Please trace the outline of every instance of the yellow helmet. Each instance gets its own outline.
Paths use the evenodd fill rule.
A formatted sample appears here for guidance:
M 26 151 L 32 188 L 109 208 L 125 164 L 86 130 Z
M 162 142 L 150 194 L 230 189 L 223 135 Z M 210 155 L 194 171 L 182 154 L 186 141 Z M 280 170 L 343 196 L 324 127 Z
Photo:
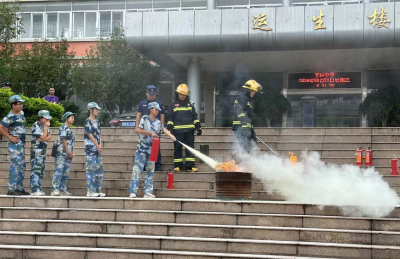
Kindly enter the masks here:
M 245 85 L 241 87 L 246 88 L 252 90 L 256 92 L 262 92 L 262 86 L 254 80 L 248 80 L 245 84 Z
M 187 85 L 185 84 L 181 84 L 177 87 L 176 92 L 184 95 L 189 95 L 189 89 Z

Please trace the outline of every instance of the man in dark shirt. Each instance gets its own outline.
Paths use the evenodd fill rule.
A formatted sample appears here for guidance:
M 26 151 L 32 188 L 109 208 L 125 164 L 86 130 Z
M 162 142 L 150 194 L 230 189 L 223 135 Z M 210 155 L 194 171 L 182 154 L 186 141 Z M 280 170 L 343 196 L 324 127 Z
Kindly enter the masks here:
M 138 125 L 143 115 L 148 115 L 149 113 L 148 104 L 152 102 L 156 102 L 158 103 L 161 110 L 157 116 L 156 117 L 157 119 L 161 121 L 161 122 L 164 127 L 165 119 L 165 110 L 164 110 L 162 102 L 157 99 L 156 96 L 156 90 L 157 90 L 156 86 L 152 85 L 148 85 L 146 90 L 146 94 L 147 98 L 141 101 L 138 106 L 137 110 L 136 123 L 135 130 L 137 133 Z M 161 150 L 160 148 L 157 161 L 155 165 L 155 171 L 162 171 L 161 158 Z

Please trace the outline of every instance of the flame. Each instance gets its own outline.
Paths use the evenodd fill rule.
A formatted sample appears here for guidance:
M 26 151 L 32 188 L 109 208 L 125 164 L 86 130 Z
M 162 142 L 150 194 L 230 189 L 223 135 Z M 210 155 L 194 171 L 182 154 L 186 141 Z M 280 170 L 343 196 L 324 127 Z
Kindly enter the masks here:
M 215 165 L 214 169 L 219 171 L 232 172 L 238 172 L 240 171 L 240 167 L 237 165 L 236 165 L 234 160 L 230 160 L 223 163 L 219 163 Z
M 289 152 L 290 156 L 290 162 L 294 168 L 295 166 L 296 168 L 297 156 L 295 156 L 293 152 Z

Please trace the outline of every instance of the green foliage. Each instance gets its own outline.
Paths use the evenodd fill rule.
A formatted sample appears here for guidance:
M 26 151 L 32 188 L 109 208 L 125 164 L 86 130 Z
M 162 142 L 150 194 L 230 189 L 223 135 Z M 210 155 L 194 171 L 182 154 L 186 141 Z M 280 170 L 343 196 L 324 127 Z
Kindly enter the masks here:
M 114 109 L 118 106 L 120 114 L 138 104 L 145 94 L 145 86 L 149 84 L 158 85 L 161 75 L 160 68 L 149 59 L 129 46 L 120 31 L 116 30 L 117 32 L 112 36 L 110 40 L 103 40 L 97 43 L 96 48 L 91 48 L 81 65 L 74 67 L 72 72 L 74 89 L 76 94 L 86 102 L 96 102 L 104 108 L 103 112 L 107 113 L 108 117 L 103 115 L 104 121 L 115 117 Z
M 69 101 L 64 101 L 59 103 L 63 106 L 65 112 L 69 112 L 68 111 L 73 113 L 77 115 L 78 116 L 81 112 L 80 107 L 74 103 Z
M 26 122 L 26 126 L 29 127 L 36 121 L 38 112 L 41 110 L 49 110 L 51 117 L 52 115 L 51 124 L 52 127 L 57 127 L 61 125 L 59 121 L 64 112 L 64 108 L 61 105 L 48 102 L 46 100 L 37 98 L 31 98 L 21 95 L 20 97 L 25 100 L 23 109 L 25 116 Z M 0 89 L 0 117 L 1 119 L 9 113 L 11 109 L 8 99 L 15 94 L 10 90 Z
M 370 118 L 374 117 L 379 119 L 382 125 L 382 127 L 386 127 L 388 120 L 391 125 L 396 125 L 396 115 L 400 110 L 400 88 L 394 85 L 390 85 L 373 91 L 369 94 L 368 94 L 366 99 L 360 104 L 359 109 L 362 114 L 366 115 Z
M 12 85 L 12 89 L 17 92 L 23 93 L 28 96 L 40 98 L 48 94 L 48 89 L 53 86 L 56 90 L 56 95 L 60 100 L 64 99 L 72 94 L 71 76 L 70 73 L 75 54 L 68 50 L 69 44 L 64 40 L 60 42 L 34 42 L 30 49 L 23 45 L 19 45 L 15 51 L 16 51 L 9 63 L 9 81 Z
M 22 32 L 21 21 L 20 17 L 16 14 L 19 10 L 19 6 L 16 4 L 11 4 L 1 0 L 0 5 L 0 42 L 1 44 L 9 42 L 12 39 L 16 38 L 16 36 Z
M 282 117 L 283 113 L 287 112 L 291 108 L 289 101 L 281 93 L 279 89 L 272 87 L 263 87 L 264 94 L 260 95 L 261 94 L 256 94 L 254 102 L 254 111 L 262 120 L 267 121 L 267 126 L 269 127 L 273 126 L 274 122 L 280 121 Z

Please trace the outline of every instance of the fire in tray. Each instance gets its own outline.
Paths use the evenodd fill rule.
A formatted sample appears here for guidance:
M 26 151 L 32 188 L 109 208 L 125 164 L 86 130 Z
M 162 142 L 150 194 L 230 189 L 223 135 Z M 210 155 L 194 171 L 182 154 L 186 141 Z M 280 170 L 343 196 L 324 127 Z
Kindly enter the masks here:
M 223 163 L 219 163 L 215 165 L 214 169 L 218 171 L 233 172 L 240 172 L 240 167 L 237 165 L 236 165 L 234 160 L 230 160 Z
M 290 162 L 294 168 L 295 166 L 296 168 L 297 156 L 295 156 L 293 152 L 289 152 L 290 156 Z

